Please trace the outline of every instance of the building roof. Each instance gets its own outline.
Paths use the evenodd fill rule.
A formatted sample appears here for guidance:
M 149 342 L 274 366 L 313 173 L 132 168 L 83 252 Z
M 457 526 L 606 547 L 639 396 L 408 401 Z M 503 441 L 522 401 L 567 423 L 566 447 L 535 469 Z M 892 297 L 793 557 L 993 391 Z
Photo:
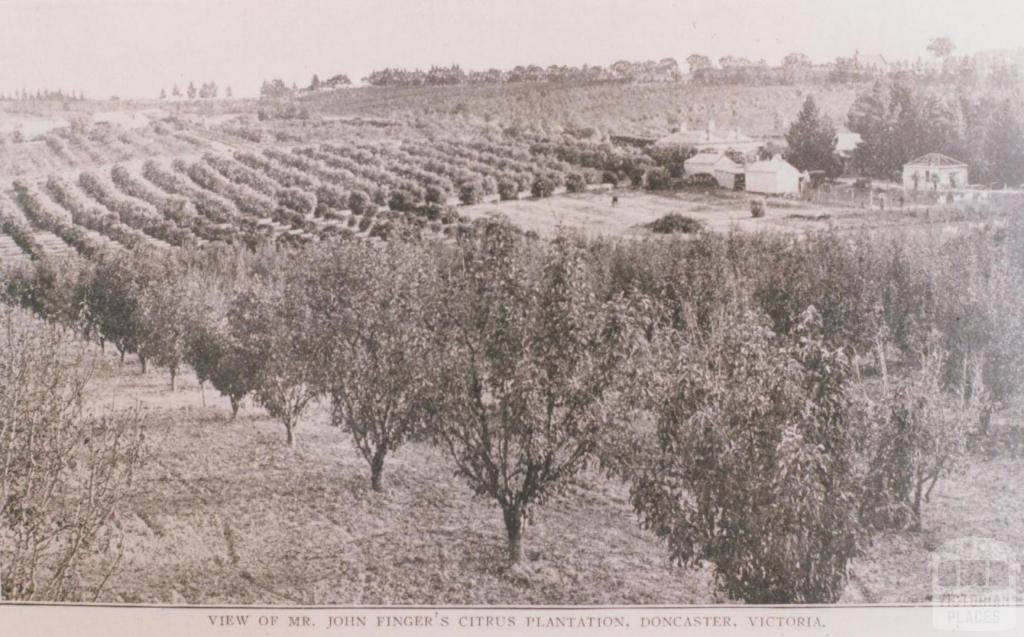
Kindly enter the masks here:
M 716 170 L 728 172 L 742 172 L 742 166 L 731 159 L 723 152 L 712 152 L 708 153 L 700 153 L 688 159 L 684 163 L 684 169 L 688 174 L 707 173 L 711 173 Z
M 784 172 L 790 172 L 800 174 L 799 170 L 784 160 L 778 154 L 770 160 L 760 161 L 746 165 L 746 173 L 767 173 L 776 174 Z
M 665 146 L 674 145 L 685 146 L 743 144 L 756 143 L 754 139 L 742 133 L 737 129 L 726 131 L 717 131 L 712 120 L 704 130 L 688 130 L 685 126 L 678 131 L 660 139 L 654 144 L 658 146 Z
M 926 154 L 907 163 L 905 166 L 910 166 L 933 167 L 939 166 L 954 167 L 966 167 L 966 164 L 943 154 L 934 152 Z

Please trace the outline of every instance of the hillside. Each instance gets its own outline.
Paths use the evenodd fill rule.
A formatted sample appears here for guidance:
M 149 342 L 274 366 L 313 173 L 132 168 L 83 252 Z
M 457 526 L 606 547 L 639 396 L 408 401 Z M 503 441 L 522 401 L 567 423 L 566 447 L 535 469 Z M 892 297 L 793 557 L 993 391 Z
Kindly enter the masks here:
M 603 131 L 623 134 L 652 135 L 670 133 L 684 123 L 699 127 L 712 118 L 719 128 L 739 128 L 751 134 L 764 135 L 781 133 L 795 117 L 807 94 L 812 92 L 822 111 L 840 126 L 861 86 L 812 86 L 712 87 L 683 84 L 628 84 L 603 82 L 582 84 L 525 83 L 508 85 L 386 88 L 372 87 L 339 90 L 306 96 L 302 100 L 314 110 L 327 115 L 387 117 L 405 119 L 441 116 L 458 120 L 504 126 L 528 124 L 549 132 L 565 126 L 594 127 Z

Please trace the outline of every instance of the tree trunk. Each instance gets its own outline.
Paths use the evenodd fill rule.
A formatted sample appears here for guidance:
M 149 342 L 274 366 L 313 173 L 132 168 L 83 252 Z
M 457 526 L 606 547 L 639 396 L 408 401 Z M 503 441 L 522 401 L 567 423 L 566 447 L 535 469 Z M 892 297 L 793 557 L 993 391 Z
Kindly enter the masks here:
M 170 370 L 171 390 L 172 392 L 175 391 L 176 368 L 171 368 Z
M 105 339 L 102 339 L 101 337 L 100 341 L 101 353 L 105 353 Z
M 522 557 L 522 548 L 521 544 L 524 527 L 525 519 L 524 511 L 517 507 L 513 506 L 507 506 L 503 508 L 504 520 L 508 538 L 508 553 L 510 562 L 514 564 L 520 562 Z
M 147 370 L 147 361 L 145 357 L 141 355 L 138 356 L 141 366 L 141 372 L 142 374 L 146 374 Z
M 382 479 L 386 450 L 386 446 L 381 446 L 374 455 L 371 461 L 371 485 L 374 492 L 383 492 Z
M 285 422 L 287 446 L 294 447 L 295 441 L 294 424 L 289 422 Z
M 916 484 L 913 503 L 912 507 L 913 517 L 912 523 L 910 529 L 912 531 L 920 531 L 922 527 L 921 514 L 921 505 L 923 485 L 923 481 L 919 479 Z
M 205 382 L 202 381 L 199 383 L 201 391 L 202 406 L 205 407 L 207 406 L 205 392 Z
M 120 356 L 120 365 L 122 365 L 123 367 L 125 355 L 125 349 L 118 348 L 118 349 Z
M 231 420 L 234 421 L 236 419 L 240 406 L 241 399 L 233 397 L 229 397 L 230 401 L 232 412 Z

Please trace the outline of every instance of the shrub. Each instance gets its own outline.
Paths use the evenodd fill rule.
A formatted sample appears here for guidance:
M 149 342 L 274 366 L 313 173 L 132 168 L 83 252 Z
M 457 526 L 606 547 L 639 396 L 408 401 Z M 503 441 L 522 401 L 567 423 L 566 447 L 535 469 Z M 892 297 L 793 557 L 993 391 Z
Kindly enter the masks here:
M 700 222 L 692 218 L 675 213 L 671 213 L 645 225 L 654 232 L 660 234 L 683 233 L 692 233 L 699 232 L 703 227 Z
M 348 200 L 348 204 L 349 208 L 354 215 L 363 215 L 372 205 L 370 197 L 364 191 L 356 190 L 350 193 Z
M 555 185 L 553 181 L 546 177 L 538 177 L 533 182 L 531 186 L 531 193 L 534 198 L 542 198 L 549 197 L 554 193 Z
M 658 167 L 649 169 L 646 174 L 647 189 L 652 190 L 662 190 L 670 188 L 672 184 L 672 177 L 667 169 Z
M 482 194 L 481 185 L 474 181 L 471 181 L 462 183 L 459 189 L 459 201 L 465 205 L 472 205 L 480 202 Z
M 577 172 L 572 172 L 565 176 L 565 185 L 568 192 L 575 193 L 584 192 L 586 189 L 586 181 L 583 175 Z
M 426 190 L 424 200 L 428 204 L 446 205 L 448 196 L 446 190 L 435 184 L 431 184 L 426 187 Z
M 504 201 L 517 200 L 519 195 L 519 185 L 513 180 L 504 178 L 498 182 L 497 191 L 501 200 Z
M 395 190 L 391 195 L 388 204 L 390 209 L 402 212 L 406 212 L 414 210 L 419 203 L 416 194 L 406 190 Z
M 751 213 L 752 217 L 756 218 L 760 218 L 765 216 L 766 211 L 764 202 L 761 200 L 754 200 L 750 202 Z

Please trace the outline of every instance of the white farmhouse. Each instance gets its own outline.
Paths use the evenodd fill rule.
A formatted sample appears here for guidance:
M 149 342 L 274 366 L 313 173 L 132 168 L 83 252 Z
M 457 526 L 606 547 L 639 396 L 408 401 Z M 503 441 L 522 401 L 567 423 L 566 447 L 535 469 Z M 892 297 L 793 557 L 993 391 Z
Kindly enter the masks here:
M 929 190 L 962 188 L 968 186 L 968 166 L 964 163 L 940 153 L 928 153 L 908 163 L 903 166 L 903 187 L 910 190 Z
M 807 176 L 778 155 L 769 160 L 748 164 L 746 168 L 746 191 L 765 194 L 799 194 Z
M 714 177 L 720 187 L 734 190 L 737 186 L 737 177 L 744 175 L 744 167 L 731 159 L 723 152 L 706 152 L 695 155 L 684 162 L 684 170 L 687 176 L 703 174 Z

